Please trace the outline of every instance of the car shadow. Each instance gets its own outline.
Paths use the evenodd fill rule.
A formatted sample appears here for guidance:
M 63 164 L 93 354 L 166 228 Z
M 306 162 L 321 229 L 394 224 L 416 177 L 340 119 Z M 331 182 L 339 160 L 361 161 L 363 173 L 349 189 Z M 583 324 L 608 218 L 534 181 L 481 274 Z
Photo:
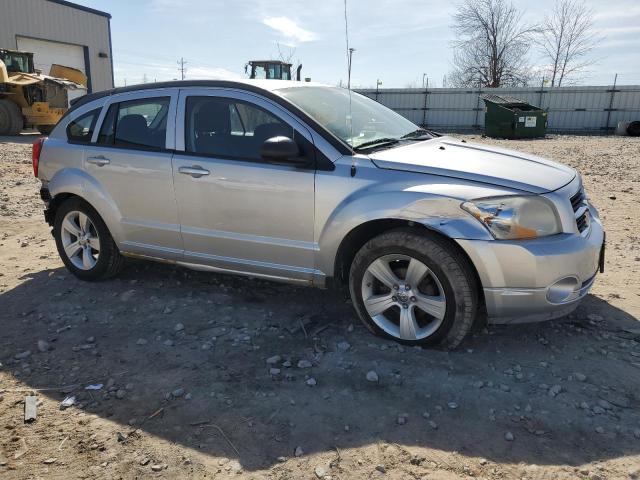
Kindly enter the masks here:
M 301 446 L 306 454 L 359 447 L 385 441 L 409 449 L 422 447 L 500 462 L 524 462 L 537 465 L 577 465 L 640 453 L 640 442 L 633 439 L 632 427 L 640 425 L 640 359 L 629 354 L 639 352 L 640 335 L 637 318 L 591 295 L 570 318 L 541 324 L 493 327 L 475 333 L 454 352 L 405 347 L 373 336 L 359 323 L 345 294 L 244 278 L 189 271 L 167 265 L 134 262 L 116 279 L 95 284 L 78 281 L 62 268 L 34 272 L 23 277 L 21 285 L 0 294 L 0 323 L 3 329 L 0 362 L 17 380 L 57 401 L 74 394 L 77 408 L 119 423 L 126 432 L 137 429 L 213 456 L 236 457 L 245 470 L 268 468 Z M 101 391 L 87 391 L 85 385 L 103 383 Z M 49 350 L 38 351 L 38 340 L 46 340 Z M 367 381 L 368 371 L 376 371 L 378 382 Z M 309 361 L 311 367 L 297 366 L 300 360 Z M 516 441 L 504 440 L 509 431 Z

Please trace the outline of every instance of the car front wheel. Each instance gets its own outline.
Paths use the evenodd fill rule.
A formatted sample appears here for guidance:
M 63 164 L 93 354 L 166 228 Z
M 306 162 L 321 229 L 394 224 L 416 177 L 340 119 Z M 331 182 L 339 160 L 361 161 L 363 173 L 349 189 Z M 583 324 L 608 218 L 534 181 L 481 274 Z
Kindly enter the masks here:
M 412 345 L 439 345 L 449 349 L 457 347 L 472 326 L 477 311 L 478 291 L 469 261 L 447 242 L 437 237 L 408 230 L 396 230 L 381 235 L 367 242 L 357 254 L 352 264 L 350 274 L 350 291 L 352 300 L 360 318 L 369 329 L 379 335 Z

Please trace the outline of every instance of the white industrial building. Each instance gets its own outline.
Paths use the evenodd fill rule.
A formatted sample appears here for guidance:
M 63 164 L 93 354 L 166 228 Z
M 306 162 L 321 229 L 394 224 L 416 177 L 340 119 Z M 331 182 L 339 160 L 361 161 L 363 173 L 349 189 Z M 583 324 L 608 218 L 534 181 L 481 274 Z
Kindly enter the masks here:
M 62 0 L 0 0 L 0 48 L 30 52 L 34 52 L 34 66 L 47 75 L 52 63 L 71 67 L 81 70 L 87 75 L 89 92 L 113 88 L 114 84 L 110 24 L 111 15 L 107 13 Z

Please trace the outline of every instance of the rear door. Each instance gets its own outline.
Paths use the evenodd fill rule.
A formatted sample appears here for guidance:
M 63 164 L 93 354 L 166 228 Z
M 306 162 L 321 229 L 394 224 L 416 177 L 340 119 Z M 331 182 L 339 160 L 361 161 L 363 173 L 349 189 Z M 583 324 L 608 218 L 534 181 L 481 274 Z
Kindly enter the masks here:
M 171 162 L 175 136 L 175 113 L 178 90 L 165 89 L 153 91 L 134 92 L 113 97 L 104 107 L 92 143 L 86 147 L 84 168 L 101 186 L 115 205 L 120 215 L 121 238 L 118 245 L 123 251 L 178 260 L 182 253 L 182 242 L 180 234 L 174 193 Z

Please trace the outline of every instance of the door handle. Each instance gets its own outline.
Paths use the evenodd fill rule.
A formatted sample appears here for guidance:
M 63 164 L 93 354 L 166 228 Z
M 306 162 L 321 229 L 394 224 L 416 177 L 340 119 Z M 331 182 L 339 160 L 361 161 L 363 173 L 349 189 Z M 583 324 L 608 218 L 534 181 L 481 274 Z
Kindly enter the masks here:
M 198 166 L 191 167 L 179 167 L 178 171 L 182 174 L 189 175 L 195 178 L 199 178 L 210 174 L 210 171 Z
M 109 159 L 101 155 L 99 156 L 95 156 L 89 157 L 87 158 L 87 162 L 98 166 L 102 166 L 106 165 L 110 163 Z

